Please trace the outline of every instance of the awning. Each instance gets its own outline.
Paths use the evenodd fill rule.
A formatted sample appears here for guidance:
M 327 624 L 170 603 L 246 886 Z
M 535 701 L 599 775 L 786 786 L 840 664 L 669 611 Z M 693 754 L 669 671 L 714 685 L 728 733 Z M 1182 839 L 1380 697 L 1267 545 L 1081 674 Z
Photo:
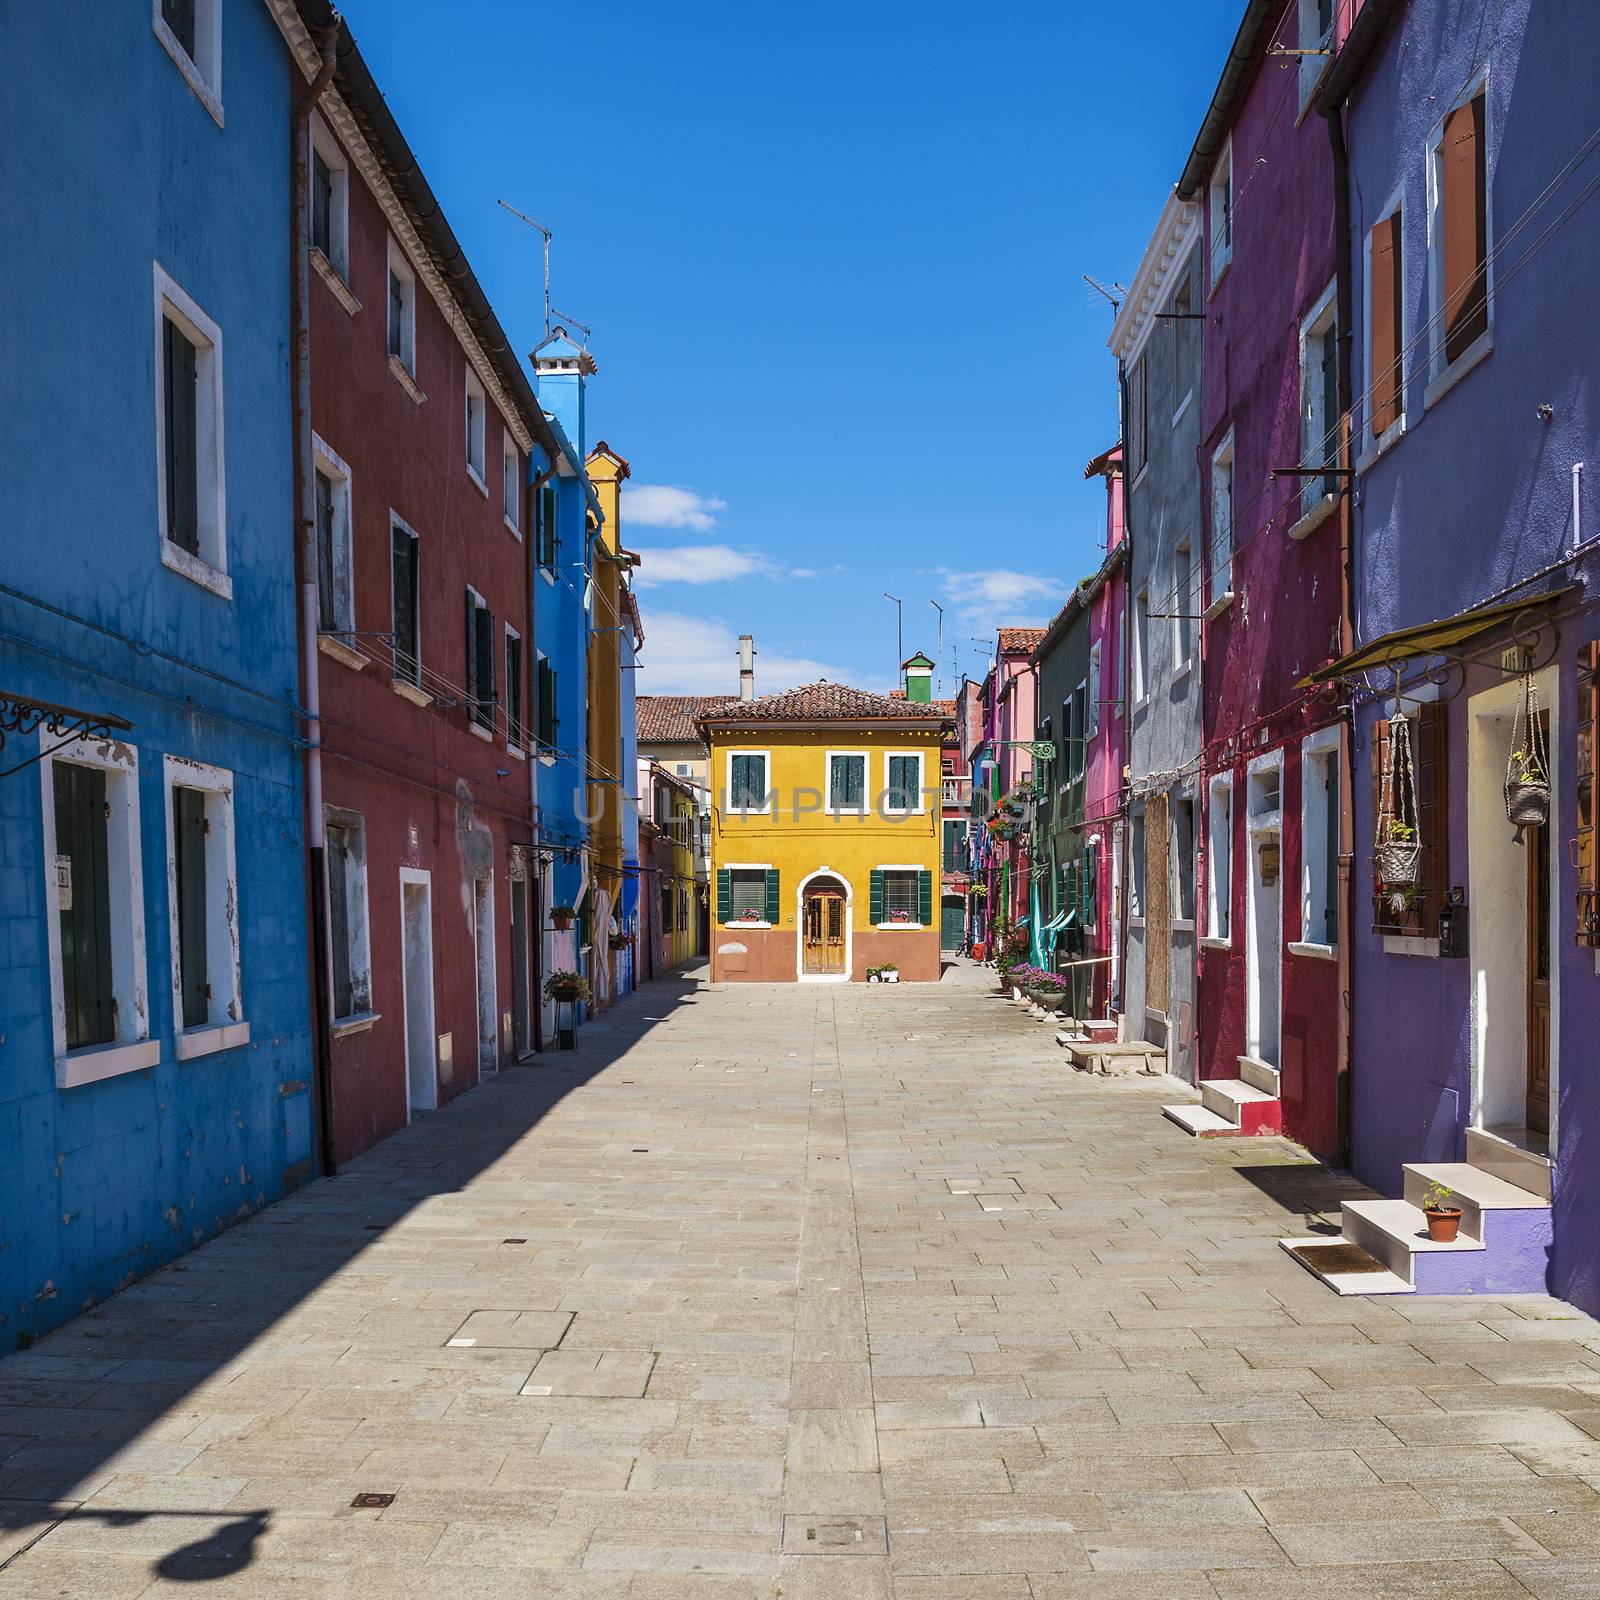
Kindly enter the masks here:
M 1301 679 L 1298 687 L 1310 687 L 1377 668 L 1387 668 L 1400 661 L 1445 652 L 1505 624 L 1529 610 L 1545 607 L 1573 591 L 1576 586 L 1570 585 L 1515 601 L 1476 608 L 1452 617 L 1389 632 Z

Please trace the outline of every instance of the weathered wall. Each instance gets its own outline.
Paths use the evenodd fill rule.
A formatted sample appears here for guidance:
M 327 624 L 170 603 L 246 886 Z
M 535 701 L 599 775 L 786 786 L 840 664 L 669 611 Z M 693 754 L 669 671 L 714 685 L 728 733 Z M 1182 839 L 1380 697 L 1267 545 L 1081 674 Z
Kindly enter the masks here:
M 296 682 L 288 369 L 288 54 L 258 0 L 224 0 L 222 29 L 225 130 L 214 123 L 152 31 L 150 7 L 76 4 L 6 13 L 7 46 L 29 67 L 7 79 L 7 125 L 19 131 L 0 155 L 0 193 L 11 228 L 29 247 L 12 255 L 0 321 L 0 401 L 8 436 L 0 469 L 8 515 L 0 565 L 6 585 L 70 615 L 53 617 L 24 599 L 0 596 L 0 689 L 126 717 L 138 758 L 148 1031 L 161 1050 L 157 1066 L 64 1090 L 56 1088 L 47 935 L 57 904 L 44 853 L 40 765 L 0 777 L 0 1351 L 55 1325 L 308 1177 L 313 1153 Z M 163 757 L 170 753 L 233 773 L 242 1005 L 251 1042 L 181 1063 L 175 1059 Z M 157 502 L 154 268 L 157 261 L 223 329 L 227 548 L 234 598 L 226 601 L 162 564 Z M 53 737 L 9 735 L 0 770 L 35 757 Z

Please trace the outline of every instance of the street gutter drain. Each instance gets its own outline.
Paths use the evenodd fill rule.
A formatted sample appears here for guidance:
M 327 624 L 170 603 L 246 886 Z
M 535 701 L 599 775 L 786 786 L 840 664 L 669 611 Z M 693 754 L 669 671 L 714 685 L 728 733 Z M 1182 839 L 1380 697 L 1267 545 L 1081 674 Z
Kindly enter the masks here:
M 787 1515 L 783 1518 L 782 1553 L 787 1555 L 848 1556 L 862 1555 L 885 1556 L 888 1552 L 887 1524 L 884 1518 L 827 1518 Z
M 526 1238 L 506 1238 L 501 1241 L 506 1245 L 522 1245 L 528 1242 Z
M 396 1497 L 394 1493 L 364 1492 L 356 1495 L 351 1503 L 352 1508 L 384 1508 L 392 1505 Z

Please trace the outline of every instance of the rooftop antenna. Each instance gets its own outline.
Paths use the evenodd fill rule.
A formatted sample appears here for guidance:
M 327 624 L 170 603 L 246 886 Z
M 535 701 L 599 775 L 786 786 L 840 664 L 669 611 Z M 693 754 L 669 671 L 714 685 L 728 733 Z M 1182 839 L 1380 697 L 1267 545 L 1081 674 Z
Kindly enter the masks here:
M 938 670 L 938 677 L 935 691 L 936 697 L 942 697 L 942 633 L 944 609 L 939 603 L 930 599 L 929 603 L 937 613 L 937 627 L 935 660 L 940 663 Z
M 583 345 L 586 350 L 592 331 L 590 326 L 571 316 L 556 309 L 553 313 L 565 325 L 569 325 L 581 331 L 583 335 Z
M 1083 274 L 1083 281 L 1096 293 L 1103 297 L 1111 304 L 1114 316 L 1118 313 L 1129 292 L 1126 286 L 1114 281 L 1108 286 L 1088 274 Z
M 897 611 L 897 678 L 901 670 L 901 664 L 904 660 L 903 649 L 903 603 L 900 597 L 884 592 L 883 597 L 896 605 Z
M 501 199 L 496 202 L 503 209 L 540 233 L 543 238 L 544 268 L 544 282 L 545 334 L 548 339 L 551 329 L 551 251 L 552 231 L 530 216 Z

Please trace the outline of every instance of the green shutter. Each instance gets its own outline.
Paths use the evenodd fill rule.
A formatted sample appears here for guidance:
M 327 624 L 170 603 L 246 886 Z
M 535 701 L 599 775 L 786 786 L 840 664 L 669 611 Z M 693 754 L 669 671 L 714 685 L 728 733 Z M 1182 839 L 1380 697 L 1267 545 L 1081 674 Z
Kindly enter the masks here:
M 204 795 L 200 791 L 175 786 L 172 791 L 174 814 L 178 921 L 173 933 L 179 953 L 182 1028 L 202 1026 L 209 1020 L 206 909 L 207 893 L 205 844 L 207 829 Z
M 723 868 L 717 871 L 717 918 L 719 923 L 728 923 L 731 913 L 731 873 L 729 869 Z
M 884 920 L 884 877 L 881 869 L 872 869 L 870 876 L 869 905 L 869 920 L 874 927 Z
M 918 920 L 924 927 L 932 925 L 932 873 L 924 868 L 918 872 Z
M 765 877 L 765 920 L 774 926 L 778 925 L 780 918 L 780 877 L 778 869 L 767 869 Z
M 103 770 L 58 761 L 53 764 L 57 858 L 66 858 L 71 900 L 58 911 L 68 1049 L 110 1043 L 115 1037 L 112 955 L 110 937 L 106 778 Z

